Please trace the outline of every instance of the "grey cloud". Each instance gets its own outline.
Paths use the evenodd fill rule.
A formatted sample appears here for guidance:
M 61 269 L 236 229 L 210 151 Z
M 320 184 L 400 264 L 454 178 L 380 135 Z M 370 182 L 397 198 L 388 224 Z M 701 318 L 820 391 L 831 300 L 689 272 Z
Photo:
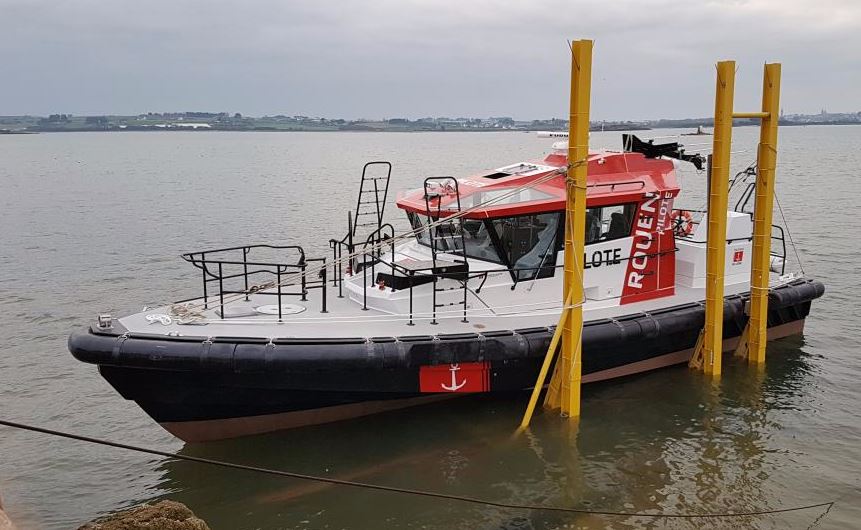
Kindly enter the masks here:
M 131 113 L 165 110 L 221 110 L 257 114 L 287 113 L 349 118 L 440 115 L 512 115 L 519 118 L 565 116 L 569 65 L 565 38 L 595 38 L 593 116 L 598 119 L 629 119 L 707 115 L 711 112 L 716 59 L 733 58 L 739 61 L 738 107 L 755 108 L 763 61 L 784 62 L 784 107 L 790 112 L 861 109 L 856 87 L 861 81 L 861 3 L 851 0 L 792 1 L 786 0 L 713 1 L 655 0 L 510 2 L 468 1 L 407 1 L 329 2 L 260 0 L 245 2 L 193 1 L 86 1 L 0 0 L 0 113 Z

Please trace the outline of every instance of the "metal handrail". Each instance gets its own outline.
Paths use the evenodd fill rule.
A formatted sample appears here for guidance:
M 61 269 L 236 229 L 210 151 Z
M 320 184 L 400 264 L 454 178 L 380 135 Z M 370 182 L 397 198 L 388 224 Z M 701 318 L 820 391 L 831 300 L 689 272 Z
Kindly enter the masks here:
M 283 319 L 282 297 L 287 296 L 299 296 L 301 301 L 307 301 L 308 289 L 322 289 L 322 312 L 327 313 L 327 287 L 326 258 L 307 258 L 304 249 L 297 245 L 282 245 L 256 244 L 185 253 L 180 257 L 202 271 L 204 309 L 209 309 L 209 294 L 208 283 L 217 281 L 220 312 L 221 319 L 225 319 L 224 304 L 224 295 L 237 294 L 245 294 L 245 300 L 250 300 L 251 293 L 278 296 L 278 313 L 279 321 Z M 297 251 L 299 255 L 296 263 L 285 263 L 262 261 L 249 261 L 248 256 L 251 251 L 260 248 Z M 258 287 L 250 284 L 249 279 L 254 276 L 265 274 L 276 276 L 276 292 L 266 292 Z M 283 288 L 282 275 L 296 270 L 300 275 L 299 292 L 285 292 Z M 307 265 L 312 262 L 321 262 L 322 266 L 319 280 L 308 281 L 306 273 Z M 224 280 L 230 280 L 243 277 L 244 290 L 225 289 Z M 242 251 L 242 259 L 218 259 L 220 256 L 235 251 Z M 224 270 L 228 267 L 242 267 L 241 272 L 231 273 Z
M 394 228 L 391 224 L 387 223 L 382 225 L 368 235 L 364 244 L 363 249 L 367 249 L 369 245 L 372 245 L 371 256 L 371 274 L 372 278 L 376 278 L 375 269 L 376 263 L 381 261 L 381 243 L 386 239 L 390 239 L 390 243 L 392 259 L 392 276 L 395 270 L 393 263 L 395 253 L 394 248 Z M 362 252 L 362 259 L 363 283 L 363 310 L 367 310 L 367 286 L 368 252 Z M 387 228 L 390 232 L 389 237 L 385 238 L 385 231 Z
M 346 248 L 348 256 L 352 256 L 354 252 L 353 237 L 353 229 L 352 212 L 347 212 L 348 224 L 348 230 L 346 235 L 340 240 L 333 238 L 329 240 L 329 244 L 333 252 L 333 285 L 337 284 L 339 291 L 338 297 L 343 299 L 343 282 L 344 278 L 343 265 L 343 249 Z M 352 272 L 352 268 L 355 257 L 350 257 L 348 265 L 348 269 Z

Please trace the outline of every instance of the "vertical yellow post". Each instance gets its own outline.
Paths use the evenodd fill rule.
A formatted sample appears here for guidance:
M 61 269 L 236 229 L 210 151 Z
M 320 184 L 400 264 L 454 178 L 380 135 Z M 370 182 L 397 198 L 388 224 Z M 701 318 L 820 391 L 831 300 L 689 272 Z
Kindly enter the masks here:
M 577 419 L 580 414 L 580 392 L 582 365 L 583 281 L 588 144 L 591 79 L 592 40 L 580 40 L 572 43 L 571 83 L 569 129 L 568 165 L 566 175 L 566 209 L 563 289 L 562 298 L 564 302 L 561 316 L 547 353 L 520 427 L 521 431 L 528 427 L 538 398 L 558 344 L 562 343 L 562 353 L 555 367 L 543 407 L 550 409 L 561 409 L 562 414 Z
M 768 297 L 773 209 L 777 147 L 781 67 L 779 63 L 764 65 L 762 104 L 762 112 L 768 116 L 762 117 L 758 150 L 753 237 L 753 252 L 751 270 L 751 288 L 750 317 L 745 334 L 739 346 L 740 354 L 747 348 L 749 363 L 764 363 L 767 338 Z
M 707 268 L 706 273 L 706 304 L 704 334 L 702 343 L 703 369 L 706 374 L 717 376 L 721 375 L 722 333 L 727 219 L 729 168 L 732 135 L 735 61 L 722 61 L 717 64 L 716 93 L 714 123 L 713 149 L 708 196 Z
M 580 395 L 582 364 L 583 283 L 586 197 L 587 189 L 587 163 L 588 151 L 592 53 L 593 43 L 590 39 L 572 42 L 571 88 L 570 103 L 565 242 L 563 289 L 562 299 L 571 298 L 573 307 L 563 325 L 561 367 L 561 413 L 570 417 L 580 417 Z

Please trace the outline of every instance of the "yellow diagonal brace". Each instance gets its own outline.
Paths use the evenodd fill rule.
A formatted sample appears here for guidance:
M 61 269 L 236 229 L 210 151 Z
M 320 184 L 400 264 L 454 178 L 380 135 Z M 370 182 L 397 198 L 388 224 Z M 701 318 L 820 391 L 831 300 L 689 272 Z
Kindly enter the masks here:
M 556 353 L 563 331 L 564 325 L 570 313 L 571 297 L 570 292 L 567 297 L 561 314 L 543 362 L 539 372 L 538 378 L 534 387 L 526 410 L 519 428 L 523 429 L 527 428 L 530 422 L 541 391 L 544 385 L 548 372 Z
M 544 402 L 544 409 L 553 410 L 561 408 L 561 384 L 562 362 L 560 361 L 556 363 L 547 391 Z
M 748 321 L 743 330 L 738 343 L 734 352 L 734 356 L 743 358 L 747 358 L 749 353 L 749 336 L 750 322 Z
M 704 330 L 700 330 L 694 347 L 693 354 L 689 362 L 689 367 L 698 370 L 702 370 L 704 362 L 703 355 L 703 350 Z

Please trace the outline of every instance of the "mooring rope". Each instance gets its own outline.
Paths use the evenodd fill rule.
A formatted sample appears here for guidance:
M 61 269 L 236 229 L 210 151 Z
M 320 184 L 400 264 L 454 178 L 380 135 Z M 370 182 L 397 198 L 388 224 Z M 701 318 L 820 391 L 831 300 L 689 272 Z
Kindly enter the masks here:
M 178 454 L 61 431 L 44 428 L 0 419 L 0 425 L 43 434 L 142 453 L 215 466 L 328 484 L 454 501 L 508 509 L 547 511 L 596 516 L 684 519 L 733 518 L 771 515 L 819 508 L 824 509 L 808 528 L 813 528 L 826 516 L 836 501 L 823 502 L 792 507 L 742 512 L 720 512 L 699 514 L 677 513 L 652 513 L 586 509 L 532 504 L 510 503 L 466 496 L 333 478 L 235 463 L 199 457 Z

